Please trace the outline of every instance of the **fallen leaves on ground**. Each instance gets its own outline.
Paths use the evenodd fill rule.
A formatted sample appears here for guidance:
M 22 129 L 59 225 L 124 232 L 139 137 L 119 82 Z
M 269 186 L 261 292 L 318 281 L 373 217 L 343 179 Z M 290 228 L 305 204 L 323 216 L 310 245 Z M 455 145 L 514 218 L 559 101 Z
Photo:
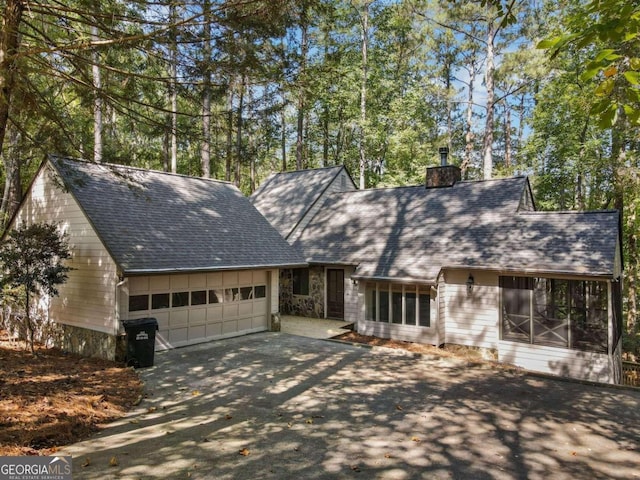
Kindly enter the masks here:
M 243 456 L 246 456 L 250 455 L 250 451 L 246 448 L 240 449 L 238 453 Z
M 10 341 L 5 332 L 0 330 L 0 456 L 33 455 L 50 455 L 59 447 L 85 438 L 98 429 L 100 425 L 120 417 L 135 405 L 142 392 L 142 386 L 136 373 L 131 369 L 109 361 L 85 358 L 38 346 L 36 350 L 36 357 L 24 349 L 24 342 Z

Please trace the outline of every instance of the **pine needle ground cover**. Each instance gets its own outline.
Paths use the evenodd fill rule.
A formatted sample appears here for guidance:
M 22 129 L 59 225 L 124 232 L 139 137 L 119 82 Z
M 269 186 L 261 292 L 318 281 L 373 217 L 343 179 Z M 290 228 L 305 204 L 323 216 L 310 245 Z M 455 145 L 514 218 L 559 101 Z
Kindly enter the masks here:
M 54 453 L 58 447 L 78 441 L 99 430 L 101 425 L 121 417 L 141 399 L 142 385 L 134 370 L 109 361 L 85 358 L 64 353 L 59 350 L 36 346 L 36 356 L 25 350 L 24 342 L 10 341 L 5 332 L 0 329 L 0 456 L 13 455 L 49 455 Z

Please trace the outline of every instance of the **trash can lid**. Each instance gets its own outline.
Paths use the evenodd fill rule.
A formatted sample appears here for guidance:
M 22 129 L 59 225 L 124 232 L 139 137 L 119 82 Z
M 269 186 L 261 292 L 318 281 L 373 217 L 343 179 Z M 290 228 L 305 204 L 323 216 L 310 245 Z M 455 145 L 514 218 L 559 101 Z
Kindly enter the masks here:
M 134 319 L 128 320 L 121 320 L 125 328 L 141 327 L 148 326 L 153 326 L 158 327 L 158 323 L 156 318 L 145 317 L 145 318 Z

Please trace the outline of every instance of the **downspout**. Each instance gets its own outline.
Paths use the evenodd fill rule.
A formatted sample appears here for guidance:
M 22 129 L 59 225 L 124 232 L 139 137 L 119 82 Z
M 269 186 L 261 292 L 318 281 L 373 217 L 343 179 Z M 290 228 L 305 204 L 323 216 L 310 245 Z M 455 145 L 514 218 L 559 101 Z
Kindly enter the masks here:
M 116 322 L 115 323 L 114 334 L 117 338 L 118 334 L 119 336 L 121 319 L 120 311 L 121 289 L 124 285 L 128 283 L 128 278 L 124 276 L 115 286 L 115 318 Z

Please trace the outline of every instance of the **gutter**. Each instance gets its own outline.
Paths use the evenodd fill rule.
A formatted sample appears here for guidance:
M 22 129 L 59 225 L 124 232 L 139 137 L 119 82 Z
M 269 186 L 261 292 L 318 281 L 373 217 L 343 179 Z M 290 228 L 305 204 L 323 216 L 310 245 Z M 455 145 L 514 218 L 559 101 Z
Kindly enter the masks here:
M 132 269 L 124 270 L 124 274 L 128 276 L 137 276 L 144 275 L 165 274 L 188 273 L 220 272 L 221 271 L 250 270 L 284 268 L 303 268 L 308 267 L 309 263 L 295 263 L 291 264 L 257 265 L 242 265 L 236 266 L 214 267 L 180 268 L 139 269 Z

